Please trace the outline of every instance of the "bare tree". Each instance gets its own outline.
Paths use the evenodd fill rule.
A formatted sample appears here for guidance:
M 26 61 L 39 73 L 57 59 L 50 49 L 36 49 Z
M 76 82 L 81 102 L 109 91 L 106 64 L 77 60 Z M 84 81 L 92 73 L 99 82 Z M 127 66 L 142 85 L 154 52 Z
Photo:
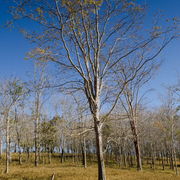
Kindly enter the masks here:
M 131 78 L 134 79 L 126 84 L 123 90 L 123 96 L 120 97 L 120 101 L 126 112 L 130 123 L 132 133 L 134 137 L 133 138 L 137 159 L 137 164 L 138 170 L 142 171 L 141 154 L 140 146 L 139 142 L 138 133 L 141 130 L 137 128 L 137 122 L 140 117 L 140 116 L 142 109 L 142 104 L 141 104 L 144 97 L 147 92 L 143 93 L 143 95 L 140 95 L 140 91 L 142 87 L 145 83 L 149 81 L 156 71 L 160 64 L 154 63 L 152 60 L 152 64 L 145 64 L 143 68 L 138 72 L 135 78 Z M 117 73 L 116 79 L 119 83 L 121 87 L 121 84 L 122 78 L 124 78 L 123 81 L 125 80 L 127 75 L 131 76 L 130 77 L 134 76 L 134 70 L 138 61 L 136 58 L 139 58 L 139 54 L 132 59 L 128 60 L 133 62 L 129 67 L 131 68 L 129 72 L 125 71 L 120 71 L 120 73 Z M 117 68 L 121 69 L 123 68 L 121 63 L 119 63 L 118 65 L 117 63 Z M 143 58 L 143 57 L 144 56 L 140 57 Z
M 40 111 L 46 99 L 42 99 L 42 97 L 46 90 L 46 89 L 44 88 L 49 86 L 49 77 L 47 74 L 47 64 L 44 62 L 38 63 L 38 62 L 35 56 L 34 58 L 33 65 L 33 77 L 31 77 L 31 75 L 29 75 L 30 79 L 29 86 L 30 92 L 34 94 L 34 108 L 33 112 L 35 121 L 35 166 L 38 166 L 38 157 L 39 143 L 38 145 L 39 140 L 38 133 L 39 135 L 38 128 L 39 130 L 39 125 Z
M 31 0 L 27 1 L 23 0 L 17 0 L 15 3 L 16 8 L 12 8 L 13 19 L 11 23 L 22 18 L 27 18 L 39 23 L 44 28 L 39 31 L 30 34 L 25 29 L 21 29 L 25 36 L 32 42 L 37 42 L 40 46 L 34 49 L 34 51 L 28 53 L 30 58 L 35 54 L 39 54 L 39 60 L 53 61 L 60 66 L 62 72 L 66 72 L 66 78 L 62 84 L 74 91 L 81 89 L 84 93 L 89 103 L 89 107 L 94 121 L 98 162 L 98 180 L 106 180 L 103 154 L 102 133 L 102 128 L 106 118 L 112 111 L 115 106 L 122 91 L 127 82 L 131 81 L 144 66 L 155 58 L 170 41 L 176 37 L 176 31 L 169 35 L 178 25 L 177 19 L 174 19 L 174 26 L 170 26 L 164 29 L 158 25 L 158 21 L 159 17 L 155 20 L 152 28 L 145 33 L 143 26 L 144 20 L 146 13 L 146 5 L 138 5 L 128 0 L 113 0 L 115 1 L 105 0 L 84 1 L 70 0 L 66 1 L 62 0 L 43 0 L 37 1 Z M 132 57 L 138 52 L 139 56 L 138 62 L 135 67 L 133 76 L 129 77 L 127 74 L 125 81 L 121 80 L 121 86 L 117 88 L 117 84 L 113 80 L 113 68 L 119 61 L 123 66 L 122 72 L 128 65 L 128 61 L 127 57 Z M 100 119 L 100 109 L 107 100 L 114 102 L 104 118 Z M 111 93 L 117 90 L 116 97 Z M 160 39 L 158 43 L 156 41 Z
M 167 96 L 165 100 L 163 100 L 163 104 L 166 117 L 165 115 L 164 119 L 168 122 L 168 126 L 165 128 L 169 129 L 169 144 L 171 148 L 171 169 L 173 169 L 174 171 L 173 158 L 174 157 L 176 171 L 176 175 L 179 175 L 177 167 L 176 153 L 175 146 L 175 140 L 177 135 L 175 130 L 177 127 L 178 122 L 179 118 L 178 113 L 179 110 L 177 105 L 176 103 L 176 99 L 175 97 L 176 95 L 173 89 L 173 88 L 169 87 L 167 92 Z M 166 136 L 168 136 L 167 134 Z
M 1 105 L 3 109 L 3 113 L 5 117 L 6 121 L 6 173 L 10 172 L 9 171 L 9 164 L 10 156 L 9 158 L 10 152 L 10 135 L 9 137 L 10 131 L 9 132 L 10 126 L 10 114 L 12 109 L 15 104 L 21 97 L 25 92 L 23 90 L 23 84 L 22 84 L 20 79 L 12 77 L 8 78 L 4 78 L 4 82 L 3 80 L 0 85 L 1 97 Z
M 3 125 L 4 119 L 4 114 L 2 109 L 0 108 L 1 111 L 0 116 L 0 161 L 2 158 L 2 149 L 3 137 L 3 133 L 4 129 Z

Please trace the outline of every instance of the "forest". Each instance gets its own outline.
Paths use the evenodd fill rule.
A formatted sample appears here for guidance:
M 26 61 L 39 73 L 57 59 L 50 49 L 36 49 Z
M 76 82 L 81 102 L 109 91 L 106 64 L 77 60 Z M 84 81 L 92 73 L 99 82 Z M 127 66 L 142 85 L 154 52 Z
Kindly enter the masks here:
M 148 5 L 144 2 L 139 3 L 135 1 L 124 0 L 21 0 L 14 0 L 9 11 L 12 17 L 3 26 L 10 30 L 16 26 L 25 39 L 34 46 L 25 56 L 24 60 L 32 63 L 23 77 L 12 75 L 3 77 L 0 81 L 0 176 L 4 179 L 86 179 L 96 179 L 100 180 L 113 179 L 178 179 L 178 171 L 180 164 L 180 115 L 179 111 L 180 81 L 177 74 L 177 83 L 172 86 L 164 86 L 165 96 L 161 97 L 162 104 L 153 108 L 146 98 L 150 89 L 144 90 L 143 88 L 156 74 L 163 61 L 159 57 L 172 41 L 179 39 L 179 18 L 175 16 L 172 20 L 164 17 L 163 13 L 160 9 L 152 18 L 152 24 L 148 19 Z M 28 26 L 23 27 L 18 24 L 25 20 Z

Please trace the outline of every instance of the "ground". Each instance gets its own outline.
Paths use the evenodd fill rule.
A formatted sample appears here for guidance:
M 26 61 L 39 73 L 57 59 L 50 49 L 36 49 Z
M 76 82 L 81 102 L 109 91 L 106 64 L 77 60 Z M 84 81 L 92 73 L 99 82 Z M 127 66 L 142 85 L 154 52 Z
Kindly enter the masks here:
M 5 159 L 5 154 L 0 164 L 0 179 L 5 180 L 51 180 L 52 174 L 55 173 L 54 180 L 97 180 L 97 163 L 94 159 L 92 163 L 88 162 L 87 164 L 87 168 L 84 168 L 81 164 L 81 160 L 77 163 L 72 163 L 72 158 L 66 158 L 66 163 L 60 163 L 60 158 L 58 154 L 53 155 L 51 164 L 42 164 L 41 160 L 38 167 L 34 166 L 33 158 L 27 161 L 27 155 L 23 153 L 23 164 L 21 165 L 18 164 L 18 154 L 12 153 L 12 162 L 10 165 L 8 174 L 5 174 L 5 166 L 6 168 Z M 150 164 L 144 165 L 143 167 L 143 171 L 137 171 L 136 167 L 126 167 L 122 166 L 120 169 L 118 166 L 113 160 L 109 161 L 106 165 L 106 174 L 107 180 L 176 180 L 180 179 L 180 176 L 177 176 L 175 171 L 174 171 L 169 168 L 169 164 L 166 164 L 164 172 L 160 161 L 156 161 L 156 170 L 152 169 Z M 48 159 L 45 161 L 48 163 Z M 178 166 L 180 163 L 178 160 Z M 180 168 L 177 169 L 180 171 Z

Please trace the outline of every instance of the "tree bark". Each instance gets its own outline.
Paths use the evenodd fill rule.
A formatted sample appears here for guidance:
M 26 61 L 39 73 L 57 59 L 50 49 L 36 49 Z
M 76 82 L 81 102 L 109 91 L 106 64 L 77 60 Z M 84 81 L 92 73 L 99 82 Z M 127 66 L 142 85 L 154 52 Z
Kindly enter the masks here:
M 135 120 L 132 120 L 131 122 L 131 126 L 134 137 L 134 143 L 137 159 L 137 166 L 138 170 L 142 171 L 141 155 L 140 150 L 139 141 L 137 133 L 137 128 L 136 127 Z
M 18 137 L 18 143 L 19 155 L 19 165 L 22 165 L 22 159 L 21 152 L 20 139 Z
M 4 172 L 8 173 L 9 171 L 9 119 L 10 121 L 9 117 L 9 113 L 8 111 L 7 115 L 6 119 L 7 117 L 7 122 L 6 135 L 6 171 Z
M 62 148 L 61 159 L 61 163 L 65 162 L 64 161 L 64 148 Z
M 35 127 L 35 166 L 38 166 L 38 112 L 37 113 L 36 117 L 37 116 L 36 118 Z
M 10 130 L 9 131 L 9 163 L 13 162 L 12 161 L 11 154 L 11 143 Z
M 104 161 L 103 152 L 102 137 L 102 130 L 98 123 L 96 123 L 95 126 L 96 143 L 97 149 L 98 166 L 98 180 L 106 180 L 105 169 Z
M 51 162 L 51 146 L 49 144 L 49 165 Z
M 82 158 L 83 162 L 82 163 L 85 168 L 87 167 L 86 158 L 86 150 L 85 137 L 83 137 L 82 148 Z
M 1 122 L 0 126 L 1 124 L 0 137 L 0 161 L 2 158 L 2 144 L 3 134 L 2 130 L 3 132 L 2 127 L 2 122 L 4 117 L 5 116 L 1 115 L 1 120 L 0 124 Z
M 161 153 L 162 160 L 163 170 L 165 170 L 164 162 L 163 151 Z

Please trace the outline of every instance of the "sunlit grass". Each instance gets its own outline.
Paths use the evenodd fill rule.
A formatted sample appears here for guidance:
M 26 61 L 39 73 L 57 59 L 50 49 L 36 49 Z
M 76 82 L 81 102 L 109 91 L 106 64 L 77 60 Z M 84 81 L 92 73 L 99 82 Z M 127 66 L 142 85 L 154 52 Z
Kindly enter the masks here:
M 18 154 L 12 154 L 12 163 L 10 163 L 9 172 L 8 174 L 5 174 L 5 154 L 0 162 L 0 179 L 7 180 L 46 180 L 51 179 L 53 173 L 55 173 L 55 177 L 54 180 L 96 180 L 98 175 L 97 170 L 97 162 L 94 160 L 92 163 L 88 162 L 87 165 L 89 167 L 85 168 L 83 167 L 80 160 L 77 164 L 72 164 L 72 158 L 66 158 L 66 163 L 60 163 L 60 158 L 58 154 L 52 157 L 52 163 L 50 164 L 42 164 L 42 158 L 38 167 L 34 167 L 34 153 L 31 161 L 31 158 L 27 163 L 27 155 L 23 154 L 23 164 L 21 165 L 18 164 Z M 122 166 L 120 169 L 115 162 L 111 161 L 106 166 L 106 174 L 107 180 L 149 180 L 175 180 L 180 179 L 180 177 L 176 175 L 175 171 L 170 170 L 169 165 L 166 164 L 165 171 L 162 170 L 162 166 L 157 161 L 155 170 L 151 168 L 150 164 L 143 166 L 143 172 L 137 171 L 136 167 L 126 167 Z M 48 163 L 48 156 L 46 162 Z

